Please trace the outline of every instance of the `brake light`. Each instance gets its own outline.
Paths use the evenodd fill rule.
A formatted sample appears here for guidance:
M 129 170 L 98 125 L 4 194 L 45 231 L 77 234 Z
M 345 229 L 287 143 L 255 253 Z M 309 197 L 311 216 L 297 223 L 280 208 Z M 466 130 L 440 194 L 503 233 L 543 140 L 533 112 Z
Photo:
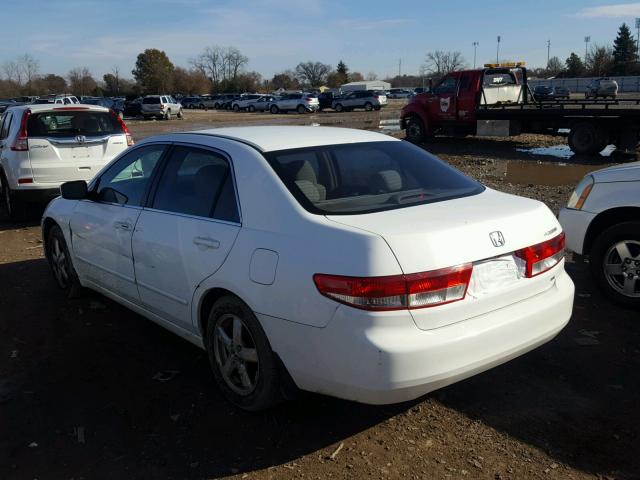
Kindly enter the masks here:
M 29 151 L 28 140 L 28 136 L 27 127 L 28 119 L 31 114 L 31 110 L 27 108 L 23 113 L 21 120 L 20 127 L 17 138 L 11 147 L 11 151 Z
M 549 270 L 559 263 L 564 258 L 565 240 L 565 233 L 563 232 L 552 239 L 514 252 L 516 256 L 526 262 L 525 270 L 525 274 L 528 279 L 543 273 Z
M 465 297 L 472 271 L 472 263 L 426 272 L 403 275 L 372 277 L 355 277 L 320 274 L 314 275 L 314 283 L 321 294 L 341 303 L 360 309 L 375 311 L 382 311 L 423 308 L 436 306 L 461 300 Z
M 18 184 L 32 184 L 33 182 L 33 178 L 19 178 L 18 180 Z
M 160 110 L 164 110 L 165 106 L 164 104 L 160 104 Z
M 124 122 L 120 117 L 113 109 L 109 109 L 110 113 L 114 116 L 116 120 L 119 124 L 121 128 L 123 133 L 125 134 L 127 142 L 127 146 L 131 146 L 135 143 L 132 136 L 129 131 L 128 128 Z
M 313 97 L 308 97 L 307 96 L 306 101 L 312 102 L 314 99 Z
M 373 95 L 372 97 L 377 100 L 378 98 L 379 100 L 379 96 L 377 95 Z

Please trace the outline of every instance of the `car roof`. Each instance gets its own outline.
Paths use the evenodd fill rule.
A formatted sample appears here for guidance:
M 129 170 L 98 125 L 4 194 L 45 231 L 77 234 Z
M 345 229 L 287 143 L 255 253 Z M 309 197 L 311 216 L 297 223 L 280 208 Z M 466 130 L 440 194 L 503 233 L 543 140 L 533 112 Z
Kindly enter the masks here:
M 76 110 L 99 111 L 107 112 L 110 110 L 104 106 L 85 104 L 73 104 L 65 105 L 52 103 L 44 104 L 29 104 L 9 107 L 12 111 L 17 111 L 29 109 L 33 113 L 38 113 L 43 111 L 64 110 Z
M 250 145 L 263 152 L 339 144 L 384 141 L 401 141 L 392 137 L 379 133 L 362 130 L 332 127 L 296 126 L 253 126 L 249 127 L 229 127 L 187 132 L 183 133 L 215 136 L 238 141 Z

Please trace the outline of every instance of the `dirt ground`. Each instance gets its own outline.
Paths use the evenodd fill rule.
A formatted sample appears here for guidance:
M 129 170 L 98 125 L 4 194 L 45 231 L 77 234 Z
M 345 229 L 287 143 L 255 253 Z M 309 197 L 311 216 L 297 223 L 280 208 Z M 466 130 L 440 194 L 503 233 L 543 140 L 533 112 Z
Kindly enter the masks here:
M 290 479 L 367 478 L 478 479 L 640 479 L 640 328 L 638 311 L 621 309 L 604 299 L 589 280 L 586 264 L 570 262 L 566 266 L 576 285 L 574 314 L 570 323 L 554 341 L 516 360 L 412 402 L 392 406 L 374 407 L 308 394 L 268 412 L 249 415 L 228 405 L 215 387 L 204 352 L 141 317 L 96 294 L 74 300 L 65 300 L 56 286 L 42 254 L 38 218 L 24 225 L 0 224 L 0 479 L 208 479 L 213 478 Z M 529 153 L 528 149 L 564 145 L 564 138 L 522 136 L 514 139 L 438 138 L 424 147 L 490 187 L 542 200 L 556 213 L 584 172 L 617 161 L 616 156 L 562 159 Z M 225 112 L 188 112 L 186 120 L 128 122 L 136 139 L 160 132 L 259 122 L 272 123 L 332 124 L 377 130 L 381 119 L 397 118 L 399 102 L 380 112 L 269 115 Z

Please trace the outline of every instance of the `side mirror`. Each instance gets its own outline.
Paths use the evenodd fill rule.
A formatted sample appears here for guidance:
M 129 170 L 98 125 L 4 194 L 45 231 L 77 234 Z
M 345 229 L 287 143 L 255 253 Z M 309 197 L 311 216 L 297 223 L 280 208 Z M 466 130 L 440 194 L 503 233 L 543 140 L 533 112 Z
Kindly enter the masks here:
M 86 181 L 82 180 L 78 180 L 76 181 L 71 181 L 63 183 L 60 187 L 61 194 L 62 198 L 70 200 L 77 200 L 84 199 L 88 197 L 88 189 Z

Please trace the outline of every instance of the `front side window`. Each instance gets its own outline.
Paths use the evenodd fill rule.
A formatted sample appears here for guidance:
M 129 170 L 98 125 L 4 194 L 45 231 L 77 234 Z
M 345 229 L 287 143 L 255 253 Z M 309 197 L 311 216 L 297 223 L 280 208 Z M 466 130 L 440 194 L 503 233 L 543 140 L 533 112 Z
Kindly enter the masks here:
M 228 221 L 238 222 L 237 208 L 230 165 L 224 157 L 208 150 L 179 146 L 174 148 L 168 160 L 166 168 L 162 174 L 153 200 L 152 207 L 159 210 Z
M 456 88 L 457 81 L 456 77 L 447 77 L 436 87 L 435 92 L 437 94 L 443 94 L 454 93 Z
M 335 145 L 271 152 L 264 155 L 282 181 L 302 206 L 312 213 L 321 214 L 356 214 L 402 208 L 474 195 L 485 191 L 483 186 L 425 151 L 406 142 L 381 141 Z
M 165 145 L 148 145 L 133 150 L 122 157 L 106 171 L 98 180 L 95 189 L 95 197 L 97 201 L 133 206 L 142 206 L 152 176 L 166 147 Z

